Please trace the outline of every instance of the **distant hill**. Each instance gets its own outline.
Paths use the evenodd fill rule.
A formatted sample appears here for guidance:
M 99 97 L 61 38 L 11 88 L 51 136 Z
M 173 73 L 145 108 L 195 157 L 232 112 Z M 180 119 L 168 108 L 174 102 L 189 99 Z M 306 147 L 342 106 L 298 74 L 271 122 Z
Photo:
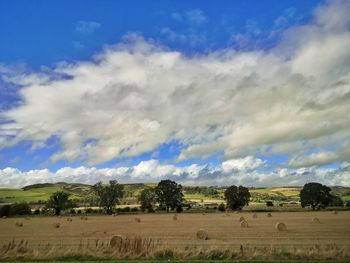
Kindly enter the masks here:
M 88 200 L 91 195 L 91 185 L 74 183 L 57 182 L 59 183 L 49 183 L 35 184 L 15 189 L 0 189 L 0 203 L 28 202 L 33 203 L 41 203 L 47 201 L 49 197 L 52 193 L 60 190 L 68 192 L 71 194 L 71 198 L 78 200 Z M 271 187 L 269 188 L 250 188 L 250 192 L 252 196 L 252 202 L 263 203 L 267 200 L 271 200 L 277 202 L 294 202 L 299 200 L 299 195 L 301 187 Z M 184 199 L 199 202 L 214 202 L 219 203 L 223 201 L 224 187 L 198 187 L 184 186 Z M 132 184 L 124 184 L 124 197 L 121 203 L 128 204 L 135 203 L 141 191 L 146 188 L 155 187 L 155 183 L 136 183 Z M 350 187 L 333 186 L 335 187 L 331 187 L 332 193 L 338 195 L 345 201 L 350 200 Z

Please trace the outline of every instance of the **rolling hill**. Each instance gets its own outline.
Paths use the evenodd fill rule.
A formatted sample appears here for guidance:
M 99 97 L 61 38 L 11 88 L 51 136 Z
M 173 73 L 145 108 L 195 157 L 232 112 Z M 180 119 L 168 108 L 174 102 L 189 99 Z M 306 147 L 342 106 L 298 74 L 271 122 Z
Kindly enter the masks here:
M 70 193 L 72 199 L 81 200 L 87 200 L 91 194 L 91 185 L 73 183 L 72 184 L 60 182 L 58 183 L 47 183 L 30 185 L 22 188 L 13 189 L 5 188 L 0 188 L 0 203 L 11 203 L 20 202 L 41 203 L 47 201 L 49 197 L 52 193 L 60 190 L 65 191 Z M 263 203 L 267 200 L 270 200 L 278 202 L 285 202 L 298 201 L 301 187 L 279 187 L 277 188 L 252 188 L 249 190 L 252 196 L 252 202 L 259 203 Z M 185 199 L 197 202 L 214 202 L 218 203 L 223 201 L 224 188 L 211 188 L 216 190 L 216 194 L 206 193 L 209 191 L 202 191 L 208 189 L 207 187 L 190 187 L 186 186 L 185 188 L 184 195 Z M 150 184 L 137 183 L 133 184 L 124 184 L 124 194 L 123 203 L 134 203 L 140 193 L 143 189 L 157 186 L 154 183 Z M 345 201 L 350 200 L 350 187 L 344 187 L 336 186 L 332 188 L 332 193 L 338 195 Z

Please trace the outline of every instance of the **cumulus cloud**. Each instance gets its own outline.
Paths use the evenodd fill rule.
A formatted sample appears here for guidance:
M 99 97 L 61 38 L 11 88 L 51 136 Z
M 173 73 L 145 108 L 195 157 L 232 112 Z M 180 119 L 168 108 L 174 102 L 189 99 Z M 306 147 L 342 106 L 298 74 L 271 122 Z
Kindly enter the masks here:
M 284 153 L 296 158 L 301 155 L 308 155 L 314 149 L 320 149 L 349 140 L 350 126 L 350 65 L 349 1 L 332 1 L 316 10 L 313 23 L 287 30 L 280 44 L 268 51 L 239 51 L 229 49 L 188 57 L 176 51 L 171 51 L 137 35 L 131 35 L 122 43 L 109 47 L 94 57 L 93 61 L 60 64 L 52 70 L 35 74 L 7 75 L 2 78 L 22 86 L 19 94 L 23 103 L 1 114 L 8 121 L 0 125 L 0 143 L 5 147 L 27 139 L 40 146 L 53 136 L 60 140 L 61 149 L 52 156 L 52 160 L 85 160 L 91 165 L 105 162 L 114 158 L 136 156 L 169 141 L 179 141 L 184 147 L 177 159 L 182 160 L 199 156 L 209 156 L 221 151 L 224 159 L 236 159 L 251 155 L 258 156 Z M 259 181 L 260 176 L 250 172 L 250 177 Z M 329 158 L 329 162 L 336 162 L 340 159 Z M 294 166 L 305 165 L 295 161 Z
M 343 168 L 335 169 L 318 169 L 314 168 L 290 169 L 279 169 L 269 172 L 255 169 L 264 165 L 262 160 L 250 157 L 226 161 L 216 167 L 202 166 L 195 164 L 188 166 L 178 167 L 180 166 L 161 164 L 156 160 L 143 161 L 136 165 L 131 167 L 107 168 L 102 169 L 83 167 L 73 168 L 69 167 L 61 168 L 55 172 L 51 172 L 47 169 L 39 170 L 33 170 L 25 172 L 14 168 L 6 168 L 0 171 L 0 187 L 21 187 L 32 184 L 46 182 L 52 183 L 57 182 L 80 183 L 93 184 L 99 181 L 107 182 L 115 179 L 122 183 L 158 182 L 163 179 L 171 179 L 186 185 L 214 185 L 225 186 L 233 184 L 258 187 L 265 186 L 300 186 L 308 182 L 317 181 L 329 185 L 343 185 L 345 186 L 350 184 L 350 167 L 344 164 Z

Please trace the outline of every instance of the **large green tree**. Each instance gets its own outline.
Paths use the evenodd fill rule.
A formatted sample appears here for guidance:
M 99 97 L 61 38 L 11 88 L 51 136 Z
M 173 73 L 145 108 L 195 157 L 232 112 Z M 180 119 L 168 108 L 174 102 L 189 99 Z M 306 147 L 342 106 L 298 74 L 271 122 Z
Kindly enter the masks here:
M 99 206 L 104 208 L 107 214 L 112 214 L 114 209 L 117 204 L 119 204 L 120 200 L 123 196 L 123 185 L 117 184 L 119 183 L 115 180 L 111 180 L 108 185 L 104 185 L 100 182 L 92 186 L 92 189 L 98 198 L 98 200 Z
M 304 185 L 303 189 L 300 192 L 300 202 L 302 207 L 309 206 L 311 206 L 312 210 L 319 209 L 322 207 L 325 207 L 331 204 L 333 196 L 331 194 L 331 189 L 325 185 L 319 184 L 321 183 L 312 182 Z
M 69 208 L 73 207 L 73 203 L 72 200 L 69 199 L 70 194 L 66 192 L 62 191 L 58 191 L 53 193 L 52 193 L 46 205 L 47 208 L 53 208 L 55 213 L 55 215 L 60 215 L 61 211 Z
M 183 198 L 182 187 L 181 185 L 176 183 L 176 182 L 169 180 L 162 180 L 162 181 L 158 183 L 157 187 L 155 188 L 156 200 L 159 204 L 160 206 L 165 207 L 167 212 L 169 212 L 169 209 L 174 209 L 182 205 Z
M 155 190 L 151 188 L 145 188 L 140 194 L 139 199 L 141 206 L 141 210 L 144 211 L 152 212 L 154 211 L 155 199 Z
M 227 207 L 233 210 L 242 209 L 244 206 L 249 204 L 249 201 L 251 196 L 249 192 L 248 188 L 241 186 L 238 187 L 234 185 L 232 185 L 225 190 L 224 195 L 227 203 Z

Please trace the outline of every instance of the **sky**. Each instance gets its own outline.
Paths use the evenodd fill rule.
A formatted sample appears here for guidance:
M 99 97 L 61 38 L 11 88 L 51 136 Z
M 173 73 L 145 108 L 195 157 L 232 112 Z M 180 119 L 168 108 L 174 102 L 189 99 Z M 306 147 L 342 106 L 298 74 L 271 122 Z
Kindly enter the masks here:
M 233 184 L 253 187 L 272 186 L 298 186 L 315 181 L 329 185 L 350 186 L 350 15 L 350 0 L 310 1 L 249 0 L 245 1 L 112 1 L 108 0 L 42 1 L 0 0 L 0 187 L 17 187 L 44 182 L 93 183 L 115 179 L 122 183 L 137 182 L 157 182 L 163 179 L 170 179 L 186 185 L 224 186 Z

